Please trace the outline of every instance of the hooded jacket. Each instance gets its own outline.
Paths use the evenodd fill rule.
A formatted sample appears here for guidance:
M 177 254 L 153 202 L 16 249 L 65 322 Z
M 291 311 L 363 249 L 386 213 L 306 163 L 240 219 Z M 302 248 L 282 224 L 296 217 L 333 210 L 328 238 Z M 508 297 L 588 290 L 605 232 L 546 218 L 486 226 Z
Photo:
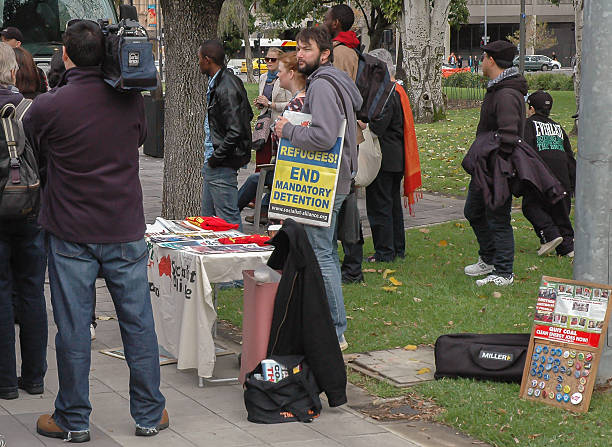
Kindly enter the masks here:
M 337 68 L 345 72 L 355 81 L 358 69 L 359 58 L 355 50 L 355 49 L 359 48 L 360 43 L 354 31 L 344 31 L 339 33 L 333 40 L 333 65 Z
M 306 361 L 312 370 L 318 385 L 326 394 L 331 407 L 342 405 L 347 402 L 346 391 L 347 378 L 342 356 L 334 326 L 332 321 L 323 280 L 317 260 L 303 227 L 291 219 L 287 219 L 275 237 L 268 242 L 276 248 L 267 262 L 271 268 L 283 271 L 276 295 L 267 355 L 304 355 Z
M 552 205 L 567 196 L 566 190 L 533 148 L 526 143 L 523 139 L 519 138 L 509 154 L 502 149 L 501 137 L 495 132 L 488 132 L 479 134 L 462 162 L 463 167 L 472 177 L 472 181 L 483 194 L 485 203 L 488 209 L 494 210 L 506 203 L 511 194 L 520 197 L 527 191 L 536 190 L 541 194 L 541 198 Z
M 370 130 L 378 136 L 382 155 L 381 170 L 389 172 L 404 172 L 404 121 L 401 100 L 398 92 L 394 91 L 384 107 L 380 115 L 369 123 Z
M 528 91 L 527 81 L 517 70 L 507 69 L 498 78 L 490 82 L 482 104 L 479 123 L 477 128 L 476 135 L 492 131 L 497 132 L 500 138 L 501 149 L 505 152 L 511 152 L 518 140 L 523 137 L 525 121 L 525 96 Z
M 352 79 L 344 72 L 328 63 L 319 67 L 308 77 L 305 101 L 302 112 L 312 114 L 312 119 L 310 127 L 297 126 L 287 122 L 282 131 L 282 136 L 289 139 L 296 146 L 305 150 L 318 151 L 327 151 L 331 149 L 337 140 L 341 123 L 346 117 L 346 112 L 350 115 L 347 120 L 341 163 L 336 194 L 349 194 L 352 175 L 357 169 L 356 117 L 355 112 L 360 109 L 363 101 L 358 89 Z M 341 91 L 348 112 L 344 111 L 342 102 L 336 90 L 328 80 L 320 78 L 324 76 L 333 78 Z
M 576 162 L 569 138 L 561 126 L 545 115 L 537 113 L 527 119 L 525 129 L 525 140 L 531 147 L 535 149 L 543 160 L 563 185 L 566 191 L 571 192 L 575 191 L 576 171 Z

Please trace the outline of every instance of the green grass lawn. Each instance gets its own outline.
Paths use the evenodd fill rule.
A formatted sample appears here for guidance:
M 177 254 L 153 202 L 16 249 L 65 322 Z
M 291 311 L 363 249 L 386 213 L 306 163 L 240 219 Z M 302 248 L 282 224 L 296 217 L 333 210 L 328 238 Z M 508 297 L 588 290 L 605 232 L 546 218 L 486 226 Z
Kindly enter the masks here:
M 515 268 L 515 285 L 505 288 L 493 286 L 477 287 L 473 279 L 464 275 L 463 267 L 477 259 L 475 238 L 468 223 L 453 222 L 422 229 L 411 229 L 406 232 L 407 255 L 405 260 L 386 264 L 373 264 L 374 268 L 395 270 L 392 276 L 403 284 L 392 292 L 381 289 L 392 284 L 380 273 L 365 273 L 366 283 L 343 286 L 348 320 L 347 338 L 350 352 L 360 352 L 423 344 L 430 345 L 442 334 L 464 332 L 493 333 L 513 332 L 526 333 L 530 331 L 539 282 L 542 275 L 572 278 L 572 260 L 554 256 L 538 257 L 536 253 L 539 243 L 529 224 L 520 213 L 514 213 L 513 218 L 516 245 Z M 612 422 L 612 414 L 608 411 L 612 404 L 612 395 L 596 393 L 591 403 L 590 413 L 580 416 L 558 409 L 518 399 L 519 385 L 464 380 L 441 380 L 402 390 L 355 373 L 348 373 L 350 381 L 366 388 L 370 393 L 383 397 L 400 396 L 412 392 L 432 399 L 445 410 L 438 419 L 484 441 L 500 447 L 517 445 L 540 446 L 567 442 L 581 446 L 608 446 Z M 235 289 L 220 292 L 219 317 L 241 326 L 242 290 Z M 365 254 L 373 252 L 370 238 L 365 245 Z

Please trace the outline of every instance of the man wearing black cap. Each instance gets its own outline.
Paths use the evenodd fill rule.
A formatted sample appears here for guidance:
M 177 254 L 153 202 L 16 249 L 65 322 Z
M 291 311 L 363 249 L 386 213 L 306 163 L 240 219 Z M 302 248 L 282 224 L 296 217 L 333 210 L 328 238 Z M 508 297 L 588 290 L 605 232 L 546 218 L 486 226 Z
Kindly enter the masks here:
M 20 47 L 23 40 L 23 36 L 21 32 L 18 28 L 14 27 L 7 27 L 0 32 L 0 34 L 2 41 L 8 44 L 14 48 Z
M 524 98 L 528 90 L 526 80 L 512 64 L 513 59 L 517 51 L 516 47 L 507 41 L 496 41 L 480 47 L 484 52 L 481 65 L 484 75 L 490 79 L 481 109 L 480 119 L 476 134 L 495 132 L 498 136 L 500 143 L 500 150 L 497 156 L 504 157 L 512 153 L 515 145 L 523 136 L 525 120 Z M 476 263 L 465 267 L 465 275 L 476 276 L 488 275 L 484 279 L 476 280 L 476 284 L 480 286 L 490 283 L 500 286 L 511 285 L 513 280 L 514 241 L 510 215 L 512 199 L 511 195 L 500 207 L 492 209 L 487 206 L 480 186 L 472 178 L 468 190 L 464 213 L 473 229 L 479 244 L 479 258 Z M 500 178 L 492 181 L 502 181 Z
M 525 128 L 525 141 L 538 152 L 540 156 L 567 191 L 575 191 L 576 163 L 569 139 L 562 126 L 548 117 L 554 100 L 549 93 L 539 90 L 528 96 L 528 117 Z M 542 257 L 556 249 L 557 255 L 573 257 L 574 251 L 574 234 L 571 221 L 569 216 L 571 208 L 571 194 L 567 195 L 564 199 L 552 205 L 543 200 L 537 192 L 529 191 L 524 194 L 522 204 L 522 211 L 525 216 L 532 224 L 541 242 L 541 246 L 537 253 Z

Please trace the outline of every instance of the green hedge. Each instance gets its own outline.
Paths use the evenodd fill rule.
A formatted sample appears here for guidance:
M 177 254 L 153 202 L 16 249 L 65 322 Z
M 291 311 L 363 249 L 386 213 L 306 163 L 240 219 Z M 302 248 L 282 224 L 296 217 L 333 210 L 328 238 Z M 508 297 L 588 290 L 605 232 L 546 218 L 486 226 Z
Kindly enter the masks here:
M 547 73 L 548 74 L 528 74 L 525 76 L 528 82 L 530 92 L 531 90 L 564 91 L 574 91 L 573 77 L 567 75 Z
M 530 91 L 538 90 L 557 91 L 563 90 L 566 91 L 574 91 L 573 77 L 561 74 L 544 73 L 546 74 L 525 74 L 529 87 Z M 447 78 L 443 78 L 442 83 L 443 87 L 452 87 L 473 88 L 477 87 L 486 88 L 486 84 L 488 80 L 481 75 L 469 72 L 459 72 Z
M 459 87 L 463 88 L 476 87 L 480 87 L 485 88 L 487 80 L 484 77 L 472 72 L 458 72 L 446 78 L 443 78 L 442 83 L 443 87 Z

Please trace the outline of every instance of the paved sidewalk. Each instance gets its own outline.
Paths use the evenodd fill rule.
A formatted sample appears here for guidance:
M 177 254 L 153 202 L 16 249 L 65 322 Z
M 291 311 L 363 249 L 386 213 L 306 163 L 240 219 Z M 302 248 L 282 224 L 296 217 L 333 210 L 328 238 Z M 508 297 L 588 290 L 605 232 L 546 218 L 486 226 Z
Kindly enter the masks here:
M 129 372 L 125 362 L 99 353 L 99 349 L 119 347 L 122 343 L 112 301 L 103 281 L 99 280 L 96 286 L 98 326 L 96 340 L 92 342 L 92 363 L 90 377 L 90 397 L 93 408 L 91 419 L 92 440 L 88 445 L 97 447 L 116 446 L 213 446 L 217 447 L 260 446 L 324 447 L 329 446 L 371 447 L 380 446 L 391 447 L 444 446 L 467 447 L 473 445 L 474 441 L 457 433 L 453 429 L 436 424 L 415 422 L 380 423 L 364 416 L 349 407 L 366 403 L 371 399 L 365 392 L 349 384 L 349 406 L 331 409 L 325 404 L 320 418 L 310 424 L 295 423 L 271 425 L 254 424 L 247 422 L 241 387 L 237 384 L 223 385 L 208 385 L 204 388 L 198 388 L 196 370 L 178 371 L 175 365 L 161 366 L 162 391 L 167 400 L 167 407 L 170 417 L 170 428 L 151 438 L 138 438 L 134 436 L 134 424 L 129 413 Z M 48 370 L 45 381 L 45 393 L 41 396 L 31 396 L 22 391 L 16 400 L 0 400 L 0 433 L 6 437 L 7 447 L 60 446 L 62 441 L 41 437 L 35 434 L 35 423 L 39 415 L 52 411 L 57 388 L 57 370 L 54 339 L 57 331 L 53 321 L 48 284 L 45 288 L 49 323 Z M 406 227 L 437 223 L 448 220 L 462 218 L 462 201 L 426 195 L 416 208 L 417 218 L 406 217 Z M 151 222 L 161 211 L 161 185 L 163 161 L 141 156 L 141 173 L 147 222 Z M 233 356 L 219 357 L 215 371 L 217 377 L 237 376 L 238 371 L 237 358 Z M 245 171 L 241 171 L 241 182 L 249 174 Z
M 452 220 L 464 219 L 463 211 L 464 200 L 434 194 L 427 193 L 414 205 L 415 216 L 410 216 L 406 207 L 404 211 L 404 218 L 405 228 L 409 228 L 440 223 Z M 158 159 L 141 154 L 140 160 L 141 166 L 141 181 L 143 189 L 146 223 L 152 223 L 161 213 L 162 184 L 163 176 L 163 159 Z M 365 237 L 371 234 L 365 210 L 365 196 L 358 199 L 358 205 L 361 212 L 361 218 Z M 239 169 L 238 180 L 239 187 L 250 174 L 254 172 L 254 163 L 251 163 L 248 169 Z M 245 223 L 243 218 L 243 230 L 248 233 L 264 233 L 266 228 L 261 225 L 257 232 L 254 225 Z M 255 213 L 252 209 L 245 208 L 242 213 L 243 217 Z

